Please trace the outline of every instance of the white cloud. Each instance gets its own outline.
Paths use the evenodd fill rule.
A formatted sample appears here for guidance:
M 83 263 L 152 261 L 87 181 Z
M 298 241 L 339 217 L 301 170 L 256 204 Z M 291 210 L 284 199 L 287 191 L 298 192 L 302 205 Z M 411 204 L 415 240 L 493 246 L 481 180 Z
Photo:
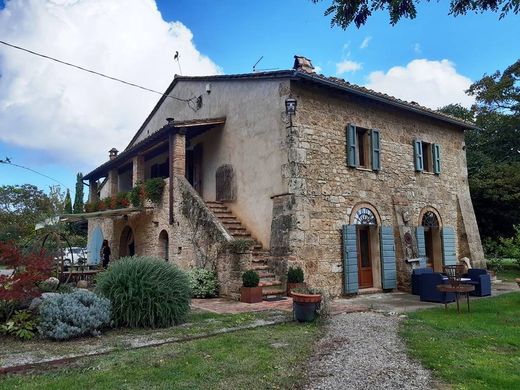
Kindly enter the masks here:
M 368 37 L 365 37 L 360 46 L 360 49 L 364 49 L 368 47 L 369 43 L 372 39 L 372 37 L 370 36 L 366 36 Z
M 362 69 L 362 64 L 354 61 L 348 60 L 344 60 L 336 64 L 336 73 L 337 75 L 341 75 L 348 72 L 355 72 L 361 69 Z
M 435 109 L 451 103 L 459 103 L 468 108 L 475 100 L 463 93 L 471 84 L 471 80 L 457 72 L 453 63 L 446 59 L 439 61 L 431 61 L 424 59 L 416 59 L 407 64 L 406 67 L 396 66 L 386 71 L 378 71 L 370 73 L 366 87 L 409 101 L 415 101 L 422 105 Z
M 195 48 L 191 31 L 181 22 L 164 22 L 154 0 L 10 0 L 0 12 L 0 36 L 4 40 L 76 64 L 163 92 L 179 68 L 172 56 L 179 50 L 183 75 L 210 74 L 220 73 L 219 67 Z M 36 150 L 50 155 L 55 160 L 90 168 L 107 159 L 107 150 L 114 147 L 122 151 L 159 98 L 158 95 L 136 89 L 9 48 L 0 45 L 0 141 Z
M 316 72 L 314 73 L 321 74 L 323 69 L 322 68 L 321 66 L 317 65 L 316 64 L 314 71 Z

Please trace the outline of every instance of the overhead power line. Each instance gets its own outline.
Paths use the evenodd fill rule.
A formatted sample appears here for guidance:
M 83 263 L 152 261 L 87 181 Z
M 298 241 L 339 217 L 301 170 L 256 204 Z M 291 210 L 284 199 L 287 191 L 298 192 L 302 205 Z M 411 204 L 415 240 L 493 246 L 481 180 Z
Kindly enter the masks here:
M 49 179 L 57 183 L 70 190 L 65 184 L 47 175 L 30 168 L 20 165 L 13 163 L 10 158 L 6 157 L 5 160 L 0 159 L 0 164 L 12 165 L 13 166 L 27 170 L 32 172 Z
M 43 54 L 9 43 L 4 41 L 0 40 L 0 44 L 19 50 L 65 65 L 102 77 L 134 87 L 163 96 L 179 101 L 181 101 L 189 103 L 197 97 L 194 97 L 187 99 L 180 98 L 166 94 L 134 83 L 130 82 L 111 76 L 77 65 Z

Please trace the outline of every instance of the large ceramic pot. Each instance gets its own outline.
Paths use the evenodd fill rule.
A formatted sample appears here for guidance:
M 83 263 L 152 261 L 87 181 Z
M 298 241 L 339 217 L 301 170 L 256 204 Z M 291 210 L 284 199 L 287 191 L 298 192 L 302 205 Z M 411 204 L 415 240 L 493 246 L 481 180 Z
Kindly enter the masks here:
M 319 294 L 304 293 L 292 291 L 293 307 L 293 314 L 297 321 L 302 322 L 311 322 L 315 320 L 316 314 L 321 302 L 321 295 Z
M 248 303 L 258 303 L 263 301 L 262 288 L 262 287 L 257 286 L 259 287 L 241 287 L 241 302 Z

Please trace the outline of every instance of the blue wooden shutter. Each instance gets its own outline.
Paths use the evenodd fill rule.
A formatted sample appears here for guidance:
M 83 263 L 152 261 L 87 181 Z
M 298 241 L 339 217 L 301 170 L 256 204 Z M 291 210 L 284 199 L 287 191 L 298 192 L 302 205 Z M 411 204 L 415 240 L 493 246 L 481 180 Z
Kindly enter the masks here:
M 378 171 L 381 169 L 380 142 L 380 131 L 376 129 L 372 129 L 371 134 L 371 141 L 372 163 L 372 168 L 374 171 Z
M 391 226 L 382 226 L 380 231 L 381 251 L 382 279 L 382 285 L 383 289 L 392 289 L 397 287 L 396 278 L 396 269 L 395 246 L 393 227 Z
M 433 144 L 432 147 L 433 161 L 433 165 L 434 173 L 436 174 L 440 174 L 441 170 L 441 156 L 440 145 L 438 144 Z
M 97 225 L 92 231 L 88 238 L 87 259 L 87 263 L 92 265 L 99 264 L 100 260 L 100 251 L 102 246 L 103 238 L 102 229 Z
M 455 233 L 454 228 L 450 227 L 444 227 L 442 231 L 443 245 L 443 257 L 444 265 L 453 265 L 457 264 L 456 253 L 456 237 Z
M 353 167 L 358 167 L 357 139 L 356 134 L 356 126 L 348 124 L 347 129 L 347 162 L 348 166 Z
M 419 140 L 414 140 L 413 144 L 414 146 L 414 158 L 415 170 L 421 173 L 424 169 L 424 165 L 422 149 L 422 142 Z
M 420 267 L 422 268 L 426 267 L 426 253 L 425 238 L 425 234 L 424 227 L 422 226 L 417 226 L 416 229 L 416 239 L 418 251 L 418 255 L 420 259 L 419 264 L 420 262 Z
M 358 283 L 358 271 L 357 250 L 356 227 L 355 225 L 343 225 L 343 261 L 344 283 L 344 292 L 348 294 L 351 293 L 357 293 L 359 288 Z

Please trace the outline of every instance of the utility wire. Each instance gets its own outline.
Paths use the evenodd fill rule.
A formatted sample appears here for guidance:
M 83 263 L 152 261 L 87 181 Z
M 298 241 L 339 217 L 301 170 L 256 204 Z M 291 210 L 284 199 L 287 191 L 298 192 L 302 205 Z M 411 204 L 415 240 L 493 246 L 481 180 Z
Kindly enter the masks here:
M 114 77 L 89 69 L 49 56 L 15 45 L 4 41 L 0 40 L 0 44 L 32 54 L 65 65 L 93 74 L 115 81 L 134 87 L 170 98 L 175 100 L 189 103 L 196 98 L 185 99 L 176 97 L 145 87 L 139 85 L 134 83 L 128 82 L 118 78 Z M 179 65 L 180 68 L 180 62 Z
M 13 163 L 8 157 L 4 160 L 0 159 L 0 164 L 3 164 L 15 166 L 32 172 L 56 182 L 64 187 L 70 191 L 70 189 L 63 183 L 47 175 L 30 168 Z

